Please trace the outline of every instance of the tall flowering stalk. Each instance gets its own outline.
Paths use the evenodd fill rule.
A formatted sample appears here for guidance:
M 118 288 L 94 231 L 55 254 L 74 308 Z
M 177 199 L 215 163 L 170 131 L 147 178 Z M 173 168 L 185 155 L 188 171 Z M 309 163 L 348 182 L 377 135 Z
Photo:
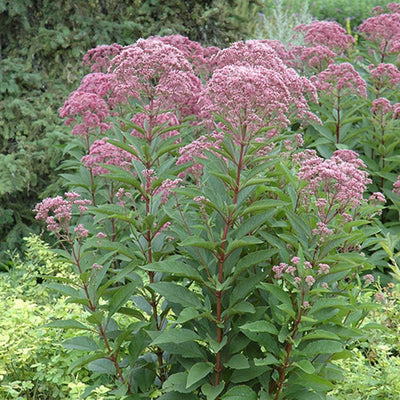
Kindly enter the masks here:
M 366 83 L 350 63 L 343 63 L 339 64 L 331 64 L 323 71 L 311 78 L 317 89 L 319 95 L 324 97 L 323 105 L 329 107 L 328 111 L 331 117 L 334 121 L 334 132 L 337 144 L 341 143 L 341 133 L 343 116 L 343 111 L 345 108 L 346 100 L 349 101 L 350 96 L 356 96 L 364 98 L 367 96 L 366 87 Z M 346 117 L 353 117 L 352 114 Z

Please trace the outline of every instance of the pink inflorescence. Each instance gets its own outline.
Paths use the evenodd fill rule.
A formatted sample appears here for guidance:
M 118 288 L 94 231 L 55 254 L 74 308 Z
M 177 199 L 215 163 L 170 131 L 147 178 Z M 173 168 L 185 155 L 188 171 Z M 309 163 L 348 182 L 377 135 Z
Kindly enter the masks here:
M 340 64 L 330 64 L 327 69 L 319 73 L 318 76 L 310 78 L 317 88 L 317 90 L 331 96 L 339 97 L 345 94 L 356 94 L 365 97 L 367 96 L 366 89 L 366 83 L 350 63 L 342 63 Z
M 93 175 L 104 175 L 110 172 L 100 164 L 119 166 L 128 171 L 132 163 L 132 159 L 135 159 L 134 155 L 106 141 L 109 139 L 105 136 L 103 139 L 97 140 L 92 144 L 88 155 L 82 157 L 81 161 L 86 167 L 92 170 Z
M 363 194 L 367 186 L 371 181 L 368 177 L 368 173 L 364 171 L 365 165 L 358 157 L 357 153 L 351 150 L 337 150 L 330 159 L 324 160 L 316 155 L 315 150 L 306 150 L 305 152 L 297 154 L 295 158 L 299 161 L 300 167 L 298 174 L 299 178 L 307 182 L 307 186 L 303 190 L 303 194 L 307 203 L 312 197 L 316 197 L 316 204 L 319 209 L 320 218 L 323 219 L 326 208 L 339 210 L 339 213 L 344 213 L 346 209 L 356 207 L 363 202 Z M 320 229 L 325 228 L 322 225 Z
M 381 62 L 383 62 L 384 58 L 391 53 L 398 53 L 400 50 L 400 15 L 398 6 L 394 7 L 395 6 L 387 7 L 391 13 L 381 13 L 369 18 L 360 25 L 358 29 L 365 38 L 371 42 L 378 48 L 378 52 L 381 58 Z
M 111 45 L 100 45 L 88 51 L 83 58 L 82 65 L 87 65 L 91 67 L 91 72 L 106 72 L 110 64 L 112 58 L 121 52 L 124 47 L 120 45 L 115 43 Z
M 262 67 L 280 72 L 285 72 L 287 68 L 285 64 L 279 56 L 276 50 L 272 46 L 276 47 L 271 42 L 260 40 L 249 40 L 245 42 L 240 41 L 234 43 L 229 47 L 220 51 L 214 55 L 213 60 L 218 69 L 231 65 L 236 65 L 252 67 Z
M 290 66 L 304 72 L 310 71 L 311 72 L 320 72 L 327 68 L 328 65 L 334 62 L 334 58 L 338 55 L 326 46 L 322 45 L 316 45 L 311 47 L 301 46 L 294 46 L 290 49 L 291 61 L 287 63 Z
M 36 213 L 36 219 L 41 220 L 46 222 L 48 231 L 59 232 L 61 231 L 68 232 L 72 215 L 72 209 L 73 205 L 77 206 L 81 215 L 87 210 L 87 206 L 91 204 L 91 200 L 81 199 L 79 194 L 75 192 L 65 192 L 65 198 L 59 196 L 52 198 L 47 198 L 36 205 L 33 211 Z M 88 233 L 81 223 L 75 229 L 76 234 L 83 237 Z
M 371 65 L 369 67 L 371 75 L 371 81 L 378 92 L 384 89 L 397 89 L 400 82 L 400 72 L 398 68 L 393 64 L 388 64 L 382 63 L 377 66 Z
M 298 25 L 295 29 L 295 31 L 299 31 L 304 33 L 304 42 L 310 46 L 316 46 L 320 45 L 324 46 L 338 54 L 341 54 L 347 51 L 354 43 L 354 38 L 350 35 L 348 35 L 345 29 L 337 22 L 321 21 L 314 20 L 308 25 L 304 24 Z
M 400 195 L 400 174 L 397 178 L 396 182 L 393 185 L 393 189 L 392 191 L 398 195 Z
M 104 121 L 111 114 L 108 106 L 104 99 L 93 93 L 89 93 L 77 90 L 71 94 L 65 104 L 60 110 L 60 117 L 63 118 L 68 117 L 65 123 L 69 125 L 76 123 L 71 133 L 75 135 L 87 136 L 98 129 L 103 133 L 110 128 L 110 124 Z M 81 122 L 77 123 L 76 117 L 78 116 L 81 118 Z
M 177 47 L 166 44 L 159 39 L 154 37 L 146 40 L 140 39 L 133 45 L 125 47 L 112 61 L 109 72 L 115 75 L 117 82 L 115 90 L 121 96 L 132 97 L 151 104 L 151 108 L 157 108 L 158 112 L 169 110 L 178 110 L 185 115 L 192 113 L 197 103 L 202 86 L 200 79 L 195 76 L 191 65 L 182 52 Z
M 213 62 L 210 61 L 213 55 L 221 50 L 217 47 L 214 46 L 203 48 L 200 43 L 192 41 L 186 37 L 179 35 L 168 35 L 170 36 L 155 37 L 164 43 L 175 47 L 181 51 L 187 59 L 193 66 L 194 71 L 201 76 L 205 76 L 206 77 L 210 74 L 213 67 Z
M 204 94 L 203 112 L 211 117 L 215 113 L 226 119 L 238 133 L 236 139 L 239 143 L 248 139 L 259 129 L 267 126 L 280 128 L 288 126 L 291 115 L 296 114 L 299 118 L 312 117 L 316 118 L 310 111 L 304 92 L 312 89 L 308 84 L 309 82 L 300 77 L 291 69 L 284 67 L 279 71 L 261 66 L 239 65 L 228 65 L 215 71 L 213 75 L 207 84 Z

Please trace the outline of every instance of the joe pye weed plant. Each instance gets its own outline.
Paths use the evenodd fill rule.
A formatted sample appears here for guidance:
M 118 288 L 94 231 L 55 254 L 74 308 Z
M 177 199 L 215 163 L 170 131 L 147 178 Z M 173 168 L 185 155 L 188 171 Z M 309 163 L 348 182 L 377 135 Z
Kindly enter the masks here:
M 71 94 L 60 113 L 73 127 L 75 137 L 66 150 L 75 158 L 66 164 L 64 177 L 69 188 L 65 195 L 46 199 L 36 206 L 37 219 L 43 220 L 60 242 L 59 255 L 71 265 L 71 277 L 49 284 L 90 313 L 85 323 L 69 320 L 54 321 L 50 326 L 76 329 L 76 336 L 66 341 L 64 346 L 81 351 L 83 356 L 70 369 L 88 367 L 96 383 L 84 395 L 102 385 L 110 389 L 106 398 L 143 399 L 324 399 L 342 373 L 331 361 L 348 356 L 347 347 L 354 341 L 368 336 L 368 325 L 360 327 L 373 305 L 360 297 L 368 288 L 363 271 L 373 269 L 366 250 L 379 228 L 374 221 L 379 218 L 384 196 L 376 192 L 369 201 L 365 193 L 371 181 L 357 152 L 340 147 L 323 159 L 313 150 L 303 149 L 302 129 L 310 123 L 322 124 L 309 105 L 318 101 L 316 90 L 310 79 L 300 76 L 279 54 L 279 46 L 273 41 L 236 42 L 227 49 L 207 48 L 180 36 L 143 38 L 128 47 L 102 46 L 91 51 L 85 59 L 94 71 L 84 78 L 79 88 Z

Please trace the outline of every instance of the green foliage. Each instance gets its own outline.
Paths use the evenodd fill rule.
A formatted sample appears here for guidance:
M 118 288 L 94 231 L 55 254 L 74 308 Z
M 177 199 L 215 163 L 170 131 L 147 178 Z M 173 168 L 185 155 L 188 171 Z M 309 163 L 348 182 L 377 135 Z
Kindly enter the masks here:
M 381 308 L 373 312 L 365 322 L 366 327 L 371 326 L 370 333 L 368 340 L 361 342 L 352 351 L 353 357 L 335 363 L 345 370 L 345 378 L 338 383 L 328 399 L 344 400 L 350 398 L 355 400 L 368 399 L 373 400 L 396 399 L 400 391 L 398 376 L 398 371 L 400 364 L 399 350 L 400 346 L 399 337 L 399 295 L 399 286 L 391 284 L 385 290 L 385 299 Z M 383 324 L 379 328 L 373 324 Z
M 76 388 L 80 386 L 86 387 L 85 382 L 90 382 L 86 372 L 82 370 L 72 375 L 68 372 L 69 366 L 77 360 L 80 356 L 64 348 L 61 343 L 67 336 L 59 331 L 46 329 L 44 325 L 55 319 L 64 318 L 81 318 L 81 310 L 76 306 L 67 303 L 65 298 L 56 298 L 50 295 L 43 284 L 38 284 L 44 274 L 48 274 L 61 277 L 66 275 L 66 265 L 55 260 L 55 256 L 37 236 L 30 236 L 27 240 L 27 256 L 31 261 L 23 264 L 17 256 L 13 260 L 15 264 L 8 273 L 2 273 L 0 277 L 0 301 L 2 310 L 0 340 L 0 398 L 5 399 L 71 399 L 74 393 L 79 394 Z

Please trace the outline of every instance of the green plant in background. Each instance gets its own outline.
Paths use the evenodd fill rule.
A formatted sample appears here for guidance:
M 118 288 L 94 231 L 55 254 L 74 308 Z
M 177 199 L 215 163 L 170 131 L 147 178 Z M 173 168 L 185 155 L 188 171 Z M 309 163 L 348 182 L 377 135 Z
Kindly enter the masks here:
M 253 29 L 254 38 L 261 39 L 265 39 L 266 38 L 279 41 L 284 44 L 298 45 L 303 44 L 302 35 L 295 35 L 294 28 L 300 24 L 307 24 L 311 22 L 313 17 L 312 17 L 308 1 L 303 3 L 301 8 L 296 9 L 294 1 L 274 0 L 273 2 L 269 1 L 264 1 L 261 11 L 258 15 L 258 19 L 257 23 Z
M 346 370 L 346 379 L 339 383 L 327 399 L 345 400 L 350 398 L 355 400 L 368 399 L 372 400 L 397 399 L 400 392 L 399 382 L 397 378 L 400 364 L 399 352 L 400 348 L 399 335 L 399 306 L 400 294 L 398 285 L 390 284 L 379 294 L 382 307 L 371 313 L 365 322 L 382 325 L 377 330 L 373 330 L 368 340 L 360 342 L 352 351 L 355 356 L 338 362 L 340 366 Z
M 71 397 L 76 391 L 75 386 L 82 387 L 81 394 L 91 381 L 83 370 L 70 374 L 69 366 L 79 358 L 79 354 L 73 353 L 62 346 L 62 341 L 69 336 L 59 331 L 49 330 L 43 326 L 55 319 L 72 317 L 78 320 L 82 318 L 82 312 L 78 306 L 67 303 L 65 297 L 55 297 L 50 295 L 44 285 L 37 283 L 43 278 L 43 274 L 61 277 L 66 277 L 67 266 L 57 261 L 55 256 L 44 242 L 37 237 L 32 235 L 27 240 L 27 257 L 32 261 L 24 263 L 16 256 L 12 258 L 14 263 L 9 272 L 0 274 L 0 302 L 2 310 L 0 332 L 0 398 L 5 399 L 29 399 L 33 400 L 44 399 L 64 399 L 79 398 L 79 396 Z

